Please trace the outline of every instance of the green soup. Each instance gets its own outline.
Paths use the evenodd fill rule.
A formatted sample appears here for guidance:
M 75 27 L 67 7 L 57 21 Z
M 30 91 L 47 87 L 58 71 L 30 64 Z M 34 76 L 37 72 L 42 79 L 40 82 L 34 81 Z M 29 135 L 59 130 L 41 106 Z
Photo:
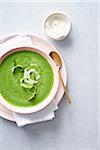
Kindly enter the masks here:
M 25 51 L 15 52 L 13 53 L 5 59 L 3 61 L 0 65 L 0 93 L 5 100 L 11 104 L 16 106 L 23 107 L 28 107 L 33 106 L 43 101 L 49 94 L 52 88 L 54 79 L 52 69 L 50 65 L 44 57 L 37 53 L 26 50 Z

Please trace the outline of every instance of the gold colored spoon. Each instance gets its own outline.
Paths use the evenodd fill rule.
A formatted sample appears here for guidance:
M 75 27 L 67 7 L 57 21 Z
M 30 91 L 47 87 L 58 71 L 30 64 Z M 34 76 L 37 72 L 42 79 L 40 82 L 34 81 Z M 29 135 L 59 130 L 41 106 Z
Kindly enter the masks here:
M 58 72 L 59 74 L 60 80 L 63 86 L 66 97 L 69 103 L 70 104 L 71 104 L 71 100 L 68 93 L 66 86 L 64 84 L 63 80 L 61 76 L 60 69 L 62 66 L 62 62 L 60 57 L 57 52 L 53 51 L 51 52 L 49 53 L 51 54 L 49 54 L 59 68 Z

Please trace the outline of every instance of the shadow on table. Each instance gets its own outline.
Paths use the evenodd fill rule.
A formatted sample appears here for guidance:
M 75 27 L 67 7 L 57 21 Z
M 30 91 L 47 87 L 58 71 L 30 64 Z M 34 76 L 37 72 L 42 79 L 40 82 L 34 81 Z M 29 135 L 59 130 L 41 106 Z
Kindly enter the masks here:
M 60 48 L 64 48 L 62 49 L 66 48 L 67 50 L 68 47 L 72 47 L 72 46 L 74 42 L 72 34 L 69 34 L 68 37 L 67 37 L 63 40 L 59 41 L 53 40 L 49 38 L 47 38 L 48 42 L 49 40 L 51 44 L 52 43 L 56 48 L 56 46 Z
M 54 120 L 42 122 L 41 123 L 37 123 L 29 125 L 23 127 L 24 133 L 25 131 L 27 135 L 32 136 L 37 135 L 37 136 L 45 134 L 49 132 L 54 132 L 56 133 L 61 127 L 62 122 L 63 124 L 63 116 L 64 110 L 65 112 L 68 107 L 68 105 L 67 105 L 65 97 L 63 97 L 62 101 L 59 106 L 59 108 L 55 113 L 56 116 Z

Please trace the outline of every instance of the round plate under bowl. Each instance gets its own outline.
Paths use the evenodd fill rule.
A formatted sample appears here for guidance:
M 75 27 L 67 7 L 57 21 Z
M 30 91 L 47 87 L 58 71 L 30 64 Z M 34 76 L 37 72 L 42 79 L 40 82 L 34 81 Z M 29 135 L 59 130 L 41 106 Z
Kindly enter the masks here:
M 67 81 L 67 76 L 66 67 L 64 61 L 62 57 L 55 47 L 49 43 L 42 39 L 36 36 L 30 35 L 25 35 L 28 37 L 32 37 L 33 41 L 33 47 L 43 48 L 41 49 L 48 54 L 52 51 L 56 51 L 60 56 L 62 60 L 62 65 L 61 72 L 63 80 L 66 85 Z M 15 120 L 11 111 L 7 109 L 1 104 L 0 105 L 0 116 L 5 119 L 11 121 L 15 122 Z M 56 94 L 55 97 L 54 97 L 57 103 L 58 104 L 59 104 L 63 96 L 64 92 L 63 88 L 61 83 L 59 83 L 59 86 Z M 11 42 L 12 39 L 16 39 L 18 36 L 22 36 L 20 35 L 16 34 L 18 35 L 14 35 L 7 37 L 6 37 L 0 40 L 0 43 L 1 45 L 7 42 Z M 26 45 L 29 46 L 31 45 Z

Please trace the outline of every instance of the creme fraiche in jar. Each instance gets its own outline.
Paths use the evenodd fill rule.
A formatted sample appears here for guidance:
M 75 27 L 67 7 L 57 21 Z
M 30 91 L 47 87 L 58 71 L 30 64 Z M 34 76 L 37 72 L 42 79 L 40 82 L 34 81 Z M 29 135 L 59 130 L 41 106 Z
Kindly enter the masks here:
M 55 40 L 62 40 L 67 37 L 71 29 L 71 22 L 68 16 L 62 12 L 58 11 L 54 12 L 48 15 L 45 20 L 44 23 L 44 30 L 46 34 L 50 37 Z

